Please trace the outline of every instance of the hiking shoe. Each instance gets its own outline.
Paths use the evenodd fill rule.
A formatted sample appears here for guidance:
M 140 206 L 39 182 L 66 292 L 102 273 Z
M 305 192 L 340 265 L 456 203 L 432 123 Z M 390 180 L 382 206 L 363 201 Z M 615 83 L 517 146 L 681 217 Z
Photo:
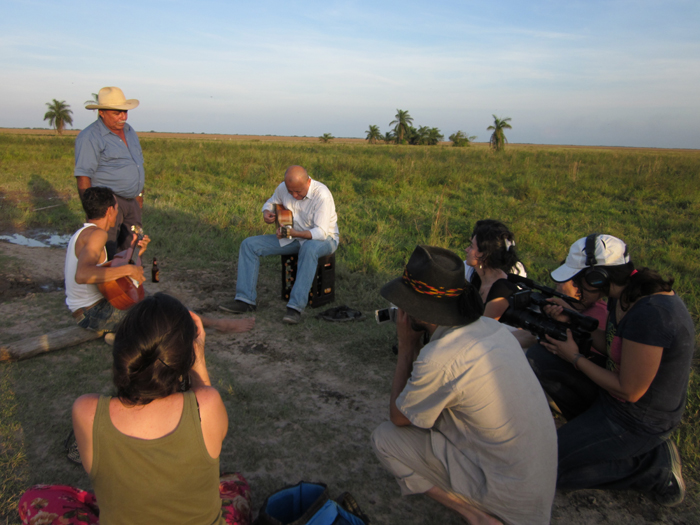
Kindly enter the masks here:
M 298 324 L 301 320 L 301 312 L 298 311 L 292 308 L 287 307 L 285 315 L 282 320 L 286 324 Z
M 64 443 L 64 448 L 65 448 L 68 460 L 76 464 L 82 464 L 78 448 L 76 439 L 73 431 L 71 431 Z
M 256 310 L 256 306 L 239 300 L 234 300 L 233 302 L 219 305 L 219 309 L 226 312 L 236 314 L 251 312 Z
M 683 500 L 685 495 L 686 489 L 684 481 L 682 477 L 681 468 L 681 457 L 675 444 L 672 440 L 667 439 L 664 444 L 668 451 L 671 462 L 671 478 L 663 489 L 655 491 L 655 495 L 656 501 L 660 504 L 667 507 L 673 507 L 679 505 Z

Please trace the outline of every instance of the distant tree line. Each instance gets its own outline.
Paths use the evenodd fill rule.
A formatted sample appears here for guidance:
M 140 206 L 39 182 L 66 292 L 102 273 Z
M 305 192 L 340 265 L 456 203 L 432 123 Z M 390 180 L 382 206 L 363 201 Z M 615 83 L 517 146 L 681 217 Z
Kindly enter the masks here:
M 394 128 L 382 135 L 378 125 L 370 125 L 366 133 L 366 140 L 371 144 L 375 144 L 379 141 L 383 141 L 387 144 L 430 145 L 436 145 L 445 138 L 438 128 L 426 126 L 414 127 L 412 118 L 407 110 L 398 109 L 394 120 L 388 124 Z M 54 98 L 51 103 L 45 103 L 49 110 L 45 113 L 44 120 L 49 120 L 49 124 L 55 128 L 58 134 L 61 134 L 66 124 L 72 125 L 72 112 L 69 105 Z M 494 114 L 494 124 L 488 127 L 487 130 L 493 130 L 490 140 L 491 147 L 497 151 L 502 150 L 508 141 L 504 133 L 504 129 L 513 129 L 510 124 L 511 118 L 501 119 Z M 459 130 L 448 137 L 455 147 L 466 147 L 478 137 Z M 328 143 L 335 138 L 331 133 L 325 133 L 318 138 L 322 143 Z M 86 101 L 84 105 L 93 104 L 97 101 L 97 94 L 92 93 L 93 99 Z
M 366 132 L 366 139 L 371 145 L 381 141 L 387 144 L 430 145 L 436 145 L 445 137 L 437 127 L 424 126 L 414 127 L 412 118 L 407 110 L 398 109 L 394 120 L 388 124 L 394 128 L 382 135 L 378 125 L 370 125 Z M 507 141 L 503 129 L 513 129 L 509 123 L 510 118 L 501 119 L 493 115 L 494 124 L 486 130 L 494 130 L 490 140 L 491 147 L 497 151 L 503 149 Z M 478 137 L 459 130 L 448 137 L 455 147 L 466 147 Z

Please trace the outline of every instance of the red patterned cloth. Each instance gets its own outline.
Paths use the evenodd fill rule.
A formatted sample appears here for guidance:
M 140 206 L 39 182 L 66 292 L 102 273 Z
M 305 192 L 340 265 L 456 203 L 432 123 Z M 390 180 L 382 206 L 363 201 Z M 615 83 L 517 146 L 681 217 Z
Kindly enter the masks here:
M 24 493 L 19 502 L 18 511 L 23 525 L 94 525 L 99 523 L 99 509 L 94 494 L 74 487 L 62 485 L 36 485 Z M 249 525 L 251 514 L 251 499 L 250 486 L 243 476 L 237 473 L 220 476 L 220 496 L 222 500 L 222 516 L 228 525 Z
M 249 484 L 245 478 L 239 473 L 225 474 L 220 477 L 220 494 L 222 501 L 222 515 L 228 525 L 249 525 L 251 520 L 251 493 Z

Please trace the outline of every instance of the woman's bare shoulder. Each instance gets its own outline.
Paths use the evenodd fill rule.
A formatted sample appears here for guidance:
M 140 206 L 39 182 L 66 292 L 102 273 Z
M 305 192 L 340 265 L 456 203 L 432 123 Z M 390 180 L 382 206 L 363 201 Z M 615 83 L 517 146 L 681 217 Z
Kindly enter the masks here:
M 220 395 L 218 391 L 214 387 L 208 386 L 199 386 L 192 389 L 196 397 L 198 403 L 200 407 L 205 404 L 214 404 L 223 403 Z
M 73 405 L 73 412 L 90 412 L 94 413 L 96 409 L 99 398 L 99 394 L 85 394 L 76 399 Z

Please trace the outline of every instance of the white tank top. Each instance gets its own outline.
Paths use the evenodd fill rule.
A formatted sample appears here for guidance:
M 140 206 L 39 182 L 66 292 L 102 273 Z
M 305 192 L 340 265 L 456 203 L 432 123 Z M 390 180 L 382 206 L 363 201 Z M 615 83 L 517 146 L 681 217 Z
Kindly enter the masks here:
M 66 297 L 66 304 L 72 313 L 80 308 L 89 307 L 104 298 L 95 284 L 79 284 L 75 282 L 75 277 L 77 269 L 78 259 L 75 253 L 75 246 L 78 238 L 83 231 L 89 227 L 98 227 L 92 223 L 84 223 L 84 226 L 75 233 L 70 239 L 66 254 L 64 274 Z M 107 253 L 105 247 L 104 252 L 104 259 L 106 260 Z

